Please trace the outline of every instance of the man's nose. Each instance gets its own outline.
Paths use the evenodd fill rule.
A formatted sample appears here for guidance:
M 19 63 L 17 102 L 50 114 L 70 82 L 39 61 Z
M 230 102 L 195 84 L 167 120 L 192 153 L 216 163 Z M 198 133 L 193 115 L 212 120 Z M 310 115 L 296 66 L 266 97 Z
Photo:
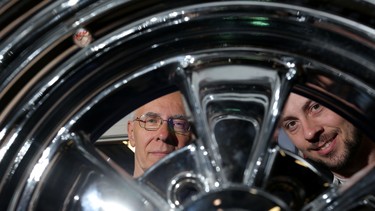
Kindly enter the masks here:
M 158 138 L 165 142 L 166 140 L 167 142 L 167 140 L 171 134 L 171 131 L 167 123 L 168 122 L 163 122 L 159 129 L 158 130 Z
M 178 141 L 177 138 L 172 130 L 169 126 L 167 122 L 163 122 L 163 123 L 159 129 L 158 132 L 158 140 L 160 140 L 166 143 L 167 144 L 174 146 L 176 146 L 178 145 Z
M 321 125 L 314 121 L 311 121 L 307 120 L 304 125 L 304 136 L 306 140 L 310 142 L 314 142 L 319 141 L 319 137 L 322 132 L 323 132 L 323 128 Z

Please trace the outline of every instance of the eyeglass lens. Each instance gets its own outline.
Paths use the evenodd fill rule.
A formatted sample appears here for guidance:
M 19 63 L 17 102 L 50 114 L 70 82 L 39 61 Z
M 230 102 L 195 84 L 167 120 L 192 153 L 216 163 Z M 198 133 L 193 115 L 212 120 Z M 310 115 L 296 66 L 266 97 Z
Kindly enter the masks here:
M 146 115 L 145 118 L 143 127 L 148 130 L 155 130 L 159 128 L 163 123 L 163 121 L 167 121 L 169 127 L 173 129 L 173 131 L 178 132 L 188 132 L 190 127 L 189 128 L 189 123 L 186 119 L 180 118 L 170 118 L 167 120 L 163 120 L 160 116 L 156 115 L 149 115 L 151 116 Z

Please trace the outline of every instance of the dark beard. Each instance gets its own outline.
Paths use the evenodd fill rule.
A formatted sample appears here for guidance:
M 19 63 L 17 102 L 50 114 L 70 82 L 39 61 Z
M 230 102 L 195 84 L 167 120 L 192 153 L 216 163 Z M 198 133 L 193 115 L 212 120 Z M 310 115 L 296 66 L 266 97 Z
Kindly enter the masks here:
M 351 162 L 356 162 L 354 158 L 358 152 L 359 149 L 362 142 L 362 136 L 358 131 L 356 128 L 353 132 L 353 136 L 349 139 L 344 140 L 345 150 L 344 148 L 344 153 L 338 156 L 333 153 L 331 153 L 327 155 L 330 162 L 328 162 L 328 163 L 324 161 L 319 159 L 317 162 L 322 164 L 328 167 L 331 171 L 336 172 L 340 172 L 348 168 L 351 164 Z

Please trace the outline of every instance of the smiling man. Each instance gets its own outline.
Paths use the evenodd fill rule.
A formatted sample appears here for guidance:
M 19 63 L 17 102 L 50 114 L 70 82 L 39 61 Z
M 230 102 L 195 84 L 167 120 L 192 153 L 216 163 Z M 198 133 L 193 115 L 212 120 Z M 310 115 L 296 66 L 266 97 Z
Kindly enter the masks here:
M 142 106 L 135 111 L 133 120 L 128 122 L 128 135 L 130 143 L 135 149 L 135 163 L 133 177 L 140 177 L 145 171 L 162 158 L 176 150 L 181 148 L 190 143 L 190 125 L 187 119 L 184 107 L 182 95 L 180 92 L 174 92 L 172 93 L 158 98 Z
M 300 150 L 304 157 L 327 166 L 331 170 L 334 175 L 334 182 L 339 184 L 343 183 L 354 174 L 369 165 L 374 165 L 375 161 L 375 143 L 362 134 L 349 122 L 337 114 L 322 105 L 302 96 L 292 93 L 289 98 L 285 107 L 281 120 L 282 127 L 295 146 Z

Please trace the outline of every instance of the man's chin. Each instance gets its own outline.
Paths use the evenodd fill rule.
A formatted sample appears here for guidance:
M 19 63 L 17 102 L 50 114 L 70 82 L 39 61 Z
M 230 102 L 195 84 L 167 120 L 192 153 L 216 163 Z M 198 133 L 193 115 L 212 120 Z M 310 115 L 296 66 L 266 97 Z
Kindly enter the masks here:
M 333 157 L 329 158 L 321 159 L 316 159 L 315 162 L 316 162 L 327 167 L 328 168 L 332 171 L 339 171 L 341 169 L 345 168 L 345 163 L 346 163 L 344 159 L 341 159 L 337 157 Z

